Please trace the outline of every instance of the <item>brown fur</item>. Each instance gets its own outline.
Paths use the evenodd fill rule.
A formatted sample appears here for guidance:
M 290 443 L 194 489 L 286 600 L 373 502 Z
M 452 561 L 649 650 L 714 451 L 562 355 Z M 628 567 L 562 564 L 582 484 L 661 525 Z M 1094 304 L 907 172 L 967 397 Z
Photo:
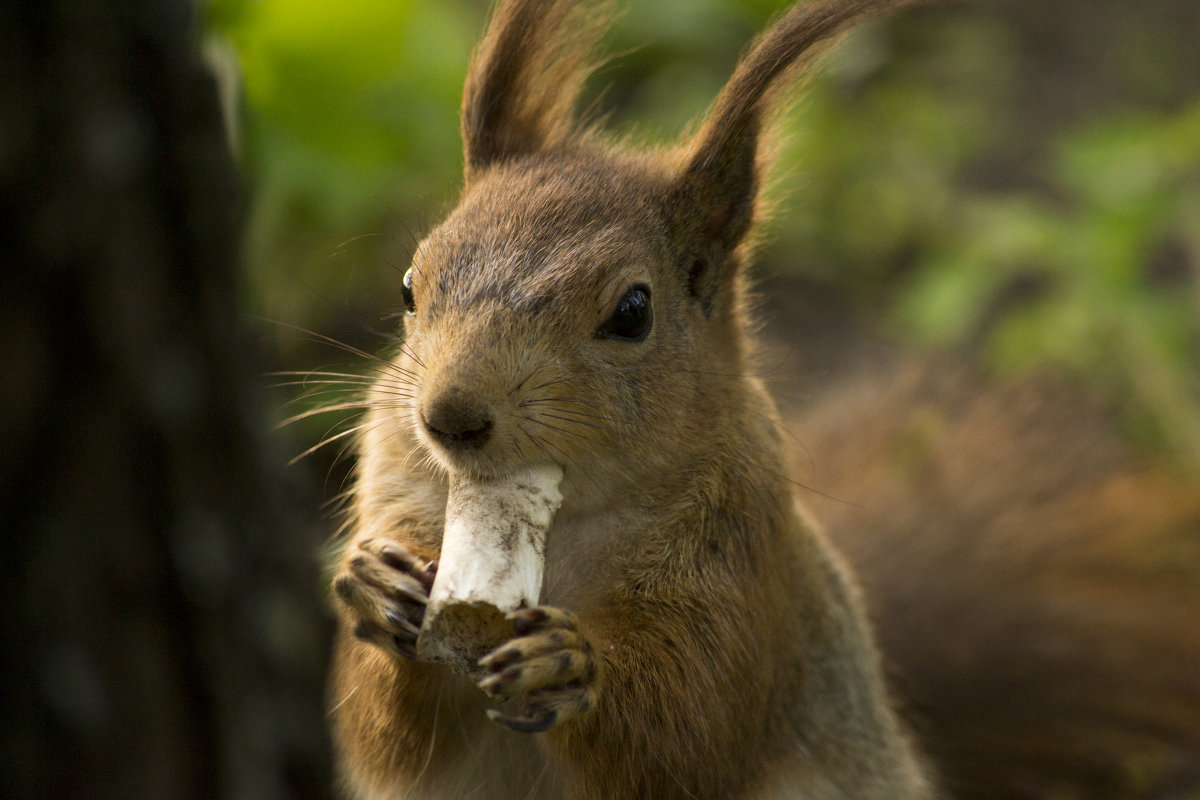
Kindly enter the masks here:
M 798 457 L 797 474 L 837 499 L 812 495 L 811 504 L 864 581 L 881 643 L 903 696 L 952 795 L 966 798 L 1194 798 L 1200 795 L 1200 491 L 1195 482 L 1140 460 L 1116 435 L 1105 409 L 1072 387 L 1046 376 L 1007 385 L 992 385 L 963 368 L 940 365 L 881 367 L 835 388 L 793 424 L 807 451 Z
M 571 107 L 594 66 L 593 52 L 603 31 L 603 14 L 575 0 L 553 2 L 499 3 L 494 9 L 488 35 L 478 45 L 464 89 L 461 116 L 467 181 L 488 167 L 503 160 L 572 145 L 582 134 Z
M 760 133 L 775 96 L 818 47 L 863 16 L 900 3 L 846 0 L 797 5 L 756 41 L 696 135 L 664 153 L 635 153 L 604 146 L 569 114 L 597 35 L 578 3 L 515 0 L 499 5 L 469 70 L 462 115 L 467 182 L 457 208 L 419 245 L 412 264 L 412 300 L 402 342 L 375 379 L 360 440 L 351 532 L 335 580 L 341 624 L 330 691 L 335 734 L 348 793 L 356 797 L 774 798 L 925 798 L 931 784 L 890 703 L 856 586 L 823 536 L 792 504 L 776 407 L 748 366 L 752 350 L 743 276 L 761 176 Z M 449 473 L 488 477 L 546 460 L 563 467 L 563 503 L 548 534 L 543 606 L 515 618 L 513 636 L 468 676 L 415 659 L 414 641 L 440 545 Z M 623 296 L 648 286 L 654 317 L 645 340 L 622 341 L 604 333 Z M 504 728 L 486 716 L 491 702 L 480 686 L 502 701 Z

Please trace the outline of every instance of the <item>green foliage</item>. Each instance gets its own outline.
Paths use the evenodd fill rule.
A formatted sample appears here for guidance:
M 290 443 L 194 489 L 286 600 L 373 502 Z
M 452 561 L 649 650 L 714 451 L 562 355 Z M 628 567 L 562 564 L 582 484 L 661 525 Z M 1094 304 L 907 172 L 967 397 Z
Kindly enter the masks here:
M 1198 319 L 1200 315 L 1200 104 L 1183 100 L 1197 89 L 1195 47 L 1168 0 L 1135 7 L 1115 2 L 1096 4 L 1087 31 L 1095 40 L 1081 54 L 1037 39 L 1043 6 L 1018 0 L 1002 9 L 978 5 L 918 11 L 856 31 L 835 51 L 784 122 L 774 193 L 783 197 L 759 261 L 764 271 L 797 270 L 826 284 L 927 346 L 979 345 L 996 370 L 1069 369 L 1127 400 L 1149 429 L 1200 464 Z M 247 246 L 251 303 L 258 314 L 374 347 L 354 329 L 375 327 L 399 304 L 398 284 L 413 243 L 453 198 L 461 171 L 456 109 L 468 55 L 485 17 L 486 0 L 364 0 L 348 6 L 304 0 L 214 0 L 207 7 L 211 31 L 234 44 L 243 74 L 245 167 L 255 187 Z M 704 110 L 731 71 L 739 52 L 785 0 L 667 0 L 624 4 L 609 47 L 617 56 L 597 73 L 584 107 L 609 114 L 616 130 L 651 143 L 670 141 Z M 1079 23 L 1067 10 L 1058 31 Z M 309 368 L 319 356 L 291 354 Z
M 1025 191 L 1000 195 L 964 196 L 956 206 L 952 234 L 936 244 L 899 298 L 898 316 L 926 341 L 944 343 L 982 336 L 994 364 L 1004 370 L 1027 370 L 1050 363 L 1070 369 L 1117 390 L 1135 403 L 1159 438 L 1200 464 L 1200 405 L 1196 375 L 1200 360 L 1200 279 L 1196 262 L 1200 249 L 1200 102 L 1177 114 L 1116 118 L 1095 123 L 1058 141 L 1046 173 L 1052 183 L 1049 195 Z M 1023 293 L 1011 290 L 1021 286 L 1033 288 Z
M 430 3 L 399 0 L 361 0 L 350 6 L 303 0 L 220 0 L 209 7 L 211 29 L 230 40 L 238 53 L 243 77 L 245 136 L 242 149 L 254 191 L 248 246 L 252 299 L 267 316 L 316 328 L 323 313 L 313 306 L 336 306 L 356 288 L 347 271 L 362 265 L 381 273 L 406 258 L 400 249 L 412 243 L 395 232 L 452 195 L 460 161 L 456 114 L 463 73 L 478 25 L 478 12 L 461 2 Z M 363 236 L 382 241 L 366 241 L 344 248 Z
M 952 217 L 960 196 L 962 171 L 992 149 L 1004 132 L 1010 110 L 1006 90 L 1012 76 L 1011 55 L 1002 29 L 978 20 L 941 19 L 918 22 L 907 35 L 881 23 L 857 31 L 836 51 L 789 120 L 780 172 L 793 188 L 771 236 L 779 243 L 769 254 L 786 253 L 793 266 L 864 297 L 885 296 L 897 272 L 914 252 L 926 252 L 953 233 Z

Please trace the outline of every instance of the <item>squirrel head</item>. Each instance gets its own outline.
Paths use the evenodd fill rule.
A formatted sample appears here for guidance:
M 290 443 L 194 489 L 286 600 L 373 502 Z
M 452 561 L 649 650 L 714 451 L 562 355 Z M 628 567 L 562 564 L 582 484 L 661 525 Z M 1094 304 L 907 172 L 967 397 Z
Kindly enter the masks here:
M 576 1 L 513 0 L 499 4 L 469 68 L 462 108 L 466 182 L 458 206 L 418 246 L 405 280 L 405 340 L 393 368 L 405 377 L 411 401 L 404 410 L 415 445 L 446 470 L 488 476 L 544 460 L 585 469 L 610 497 L 613 484 L 600 473 L 611 464 L 614 478 L 635 483 L 677 466 L 680 459 L 718 443 L 750 387 L 745 312 L 745 268 L 763 168 L 760 137 L 777 92 L 809 58 L 813 48 L 841 32 L 862 16 L 896 0 L 821 2 L 794 7 L 754 43 L 695 134 L 660 152 L 635 152 L 605 143 L 599 132 L 581 124 L 571 110 L 590 68 L 602 21 Z
M 524 464 L 550 460 L 564 467 L 623 463 L 636 472 L 661 466 L 663 435 L 698 435 L 697 423 L 721 404 L 722 371 L 736 371 L 735 341 L 714 341 L 722 329 L 712 308 L 728 304 L 716 298 L 702 302 L 692 295 L 688 258 L 673 236 L 667 211 L 671 179 L 660 160 L 583 145 L 505 159 L 473 174 L 457 207 L 417 247 L 406 280 L 405 341 L 399 361 L 415 377 L 411 421 L 419 443 L 446 469 L 496 475 Z

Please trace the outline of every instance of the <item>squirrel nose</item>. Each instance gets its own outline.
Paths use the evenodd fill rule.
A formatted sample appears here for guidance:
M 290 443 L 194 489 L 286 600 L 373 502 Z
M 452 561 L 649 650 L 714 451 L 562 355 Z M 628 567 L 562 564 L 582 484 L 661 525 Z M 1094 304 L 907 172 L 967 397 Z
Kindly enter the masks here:
M 494 426 L 488 407 L 461 389 L 451 388 L 435 398 L 422 415 L 422 421 L 429 434 L 444 447 L 455 450 L 480 449 L 489 439 Z

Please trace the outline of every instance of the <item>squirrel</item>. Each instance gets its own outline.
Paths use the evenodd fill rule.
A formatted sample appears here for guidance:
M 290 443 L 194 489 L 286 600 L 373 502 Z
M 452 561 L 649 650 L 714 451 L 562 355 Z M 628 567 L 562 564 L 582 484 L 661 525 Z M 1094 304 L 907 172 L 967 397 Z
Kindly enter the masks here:
M 976 368 L 946 360 L 880 359 L 875 347 L 869 363 L 831 381 L 820 398 L 784 414 L 789 428 L 804 441 L 791 472 L 803 482 L 818 474 L 822 493 L 805 499 L 861 580 L 894 691 L 950 797 L 983 800 L 1056 798 L 1190 800 L 1200 796 L 1200 488 L 1187 472 L 1144 456 L 1115 425 L 1109 405 L 1060 375 L 1041 373 L 1021 379 L 985 379 Z
M 457 206 L 418 246 L 403 281 L 404 329 L 391 355 L 380 361 L 365 398 L 348 526 L 332 582 L 339 618 L 330 681 L 331 720 L 345 792 L 357 798 L 884 798 L 896 800 L 939 797 L 938 779 L 898 711 L 856 577 L 792 490 L 783 420 L 754 365 L 757 342 L 746 275 L 769 155 L 764 140 L 781 94 L 828 45 L 865 17 L 908 4 L 903 0 L 818 0 L 789 7 L 750 47 L 694 134 L 657 152 L 615 144 L 572 112 L 603 32 L 604 15 L 574 0 L 505 0 L 497 5 L 469 67 L 461 108 L 465 184 Z M 438 568 L 451 481 L 493 479 L 546 463 L 561 470 L 561 502 L 546 533 L 539 603 L 510 612 L 505 637 L 465 670 L 426 660 L 418 642 Z

